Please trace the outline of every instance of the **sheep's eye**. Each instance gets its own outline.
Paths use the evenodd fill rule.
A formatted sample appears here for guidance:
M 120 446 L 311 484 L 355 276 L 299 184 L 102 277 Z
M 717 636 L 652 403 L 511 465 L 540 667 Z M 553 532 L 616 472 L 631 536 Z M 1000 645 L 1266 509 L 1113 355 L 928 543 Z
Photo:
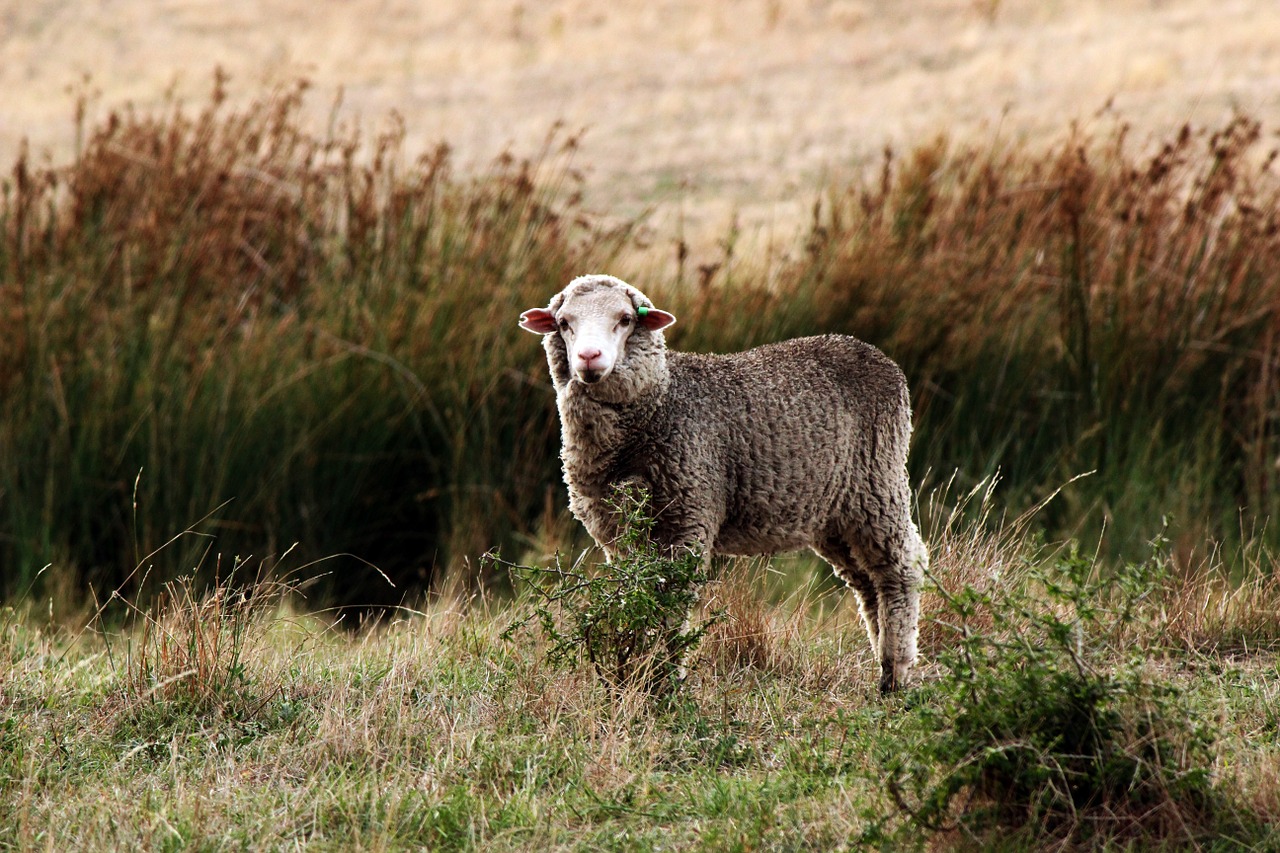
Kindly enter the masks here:
M 619 326 L 626 327 L 630 325 L 632 321 L 631 315 L 623 315 L 619 321 Z
M 558 324 L 559 328 L 563 333 L 569 331 L 570 326 L 569 322 L 565 319 L 561 319 Z

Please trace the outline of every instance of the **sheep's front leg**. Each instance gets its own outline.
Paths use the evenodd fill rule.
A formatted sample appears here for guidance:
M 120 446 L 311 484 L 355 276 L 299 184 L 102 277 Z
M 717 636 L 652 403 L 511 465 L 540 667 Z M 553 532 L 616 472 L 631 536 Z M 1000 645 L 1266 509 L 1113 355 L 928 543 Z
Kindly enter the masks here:
M 686 560 L 693 551 L 699 555 L 697 574 L 701 580 L 691 585 L 692 600 L 689 607 L 682 612 L 668 611 L 661 624 L 661 629 L 667 641 L 668 658 L 678 665 L 677 679 L 684 681 L 688 674 L 688 654 L 677 649 L 678 639 L 688 634 L 692 627 L 694 610 L 701 595 L 702 583 L 709 577 L 713 554 L 710 546 L 711 536 L 703 526 L 691 526 L 675 530 L 668 530 L 656 537 L 659 553 L 667 560 L 674 562 Z

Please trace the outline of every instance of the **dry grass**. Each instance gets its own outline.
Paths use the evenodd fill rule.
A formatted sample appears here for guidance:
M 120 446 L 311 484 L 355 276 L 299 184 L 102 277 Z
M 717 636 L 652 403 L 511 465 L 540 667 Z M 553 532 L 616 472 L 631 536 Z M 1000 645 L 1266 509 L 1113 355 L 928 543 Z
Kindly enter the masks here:
M 131 629 L 98 629 L 76 638 L 28 613 L 0 614 L 0 844 L 85 849 L 172 844 L 329 847 L 483 849 L 685 846 L 832 846 L 866 829 L 868 814 L 892 808 L 876 762 L 911 744 L 916 707 L 932 701 L 927 687 L 886 701 L 875 695 L 872 661 L 848 594 L 819 593 L 802 578 L 778 578 L 759 564 L 735 565 L 707 591 L 708 606 L 729 611 L 696 657 L 687 700 L 657 713 L 645 693 L 605 690 L 587 669 L 548 668 L 539 645 L 498 639 L 510 613 L 481 598 L 443 600 L 390 622 L 351 632 L 281 606 L 278 587 L 219 588 L 200 598 L 184 585 L 171 586 Z M 1218 722 L 1218 777 L 1260 818 L 1274 817 L 1278 796 L 1266 726 L 1277 695 L 1269 657 L 1242 667 L 1218 653 L 1273 612 L 1277 593 L 1257 588 L 1198 627 L 1203 644 L 1160 649 L 1199 712 Z M 993 535 L 956 517 L 935 531 L 952 555 L 935 559 L 935 570 L 979 579 L 1043 557 L 1044 550 L 1009 531 Z M 1172 592 L 1158 606 L 1187 614 L 1199 608 L 1197 593 Z M 926 618 L 939 616 L 937 596 L 928 598 Z
M 1150 638 L 1134 637 L 1135 642 L 1149 643 L 1154 648 L 1167 646 L 1244 659 L 1260 654 L 1267 655 L 1277 651 L 1276 625 L 1280 624 L 1280 602 L 1275 575 L 1276 562 L 1270 554 L 1252 549 L 1240 561 L 1242 577 L 1236 575 L 1231 561 L 1224 560 L 1220 553 L 1211 554 L 1196 565 L 1175 569 L 1166 596 L 1159 603 L 1158 635 Z
M 245 682 L 245 662 L 263 651 L 251 644 L 263 638 L 262 623 L 277 620 L 285 599 L 295 591 L 287 584 L 271 581 L 252 582 L 242 587 L 221 582 L 205 595 L 197 592 L 192 578 L 188 576 L 166 583 L 153 605 L 145 612 L 130 604 L 131 626 L 123 649 L 106 646 L 107 654 L 119 668 L 124 699 L 131 702 L 176 701 L 199 708 L 211 707 L 237 691 Z
M 828 566 L 813 557 L 803 557 L 776 565 L 766 560 L 737 560 L 729 562 L 723 575 L 707 587 L 703 597 L 703 612 L 724 614 L 722 619 L 711 626 L 699 649 L 697 660 L 709 680 L 734 680 L 767 677 L 794 681 L 800 689 L 810 692 L 861 691 L 878 665 L 872 658 L 856 600 L 832 577 Z
M 1280 586 L 1275 582 L 1276 558 L 1257 540 L 1250 540 L 1233 554 L 1218 546 L 1205 555 L 1188 558 L 1158 533 L 1150 544 L 1145 562 L 1158 582 L 1136 611 L 1111 625 L 1110 641 L 1118 647 L 1140 648 L 1153 656 L 1199 654 L 1247 660 L 1261 654 L 1263 661 L 1280 649 Z M 1096 554 L 1080 554 L 1078 543 L 1046 543 L 1037 525 L 1036 516 L 1060 496 L 1057 491 L 1035 508 L 1011 519 L 998 516 L 994 480 L 984 481 L 963 495 L 953 496 L 954 480 L 927 493 L 921 512 L 926 521 L 924 538 L 930 543 L 931 565 L 921 605 L 925 614 L 944 612 L 946 598 L 967 587 L 983 592 L 1026 584 L 1029 571 L 1062 559 L 1083 559 L 1092 562 L 1096 578 L 1107 579 L 1116 567 Z M 925 618 L 921 626 L 920 649 L 926 659 L 947 646 L 954 638 L 955 625 Z M 979 615 L 967 623 L 973 631 L 989 631 L 992 626 Z

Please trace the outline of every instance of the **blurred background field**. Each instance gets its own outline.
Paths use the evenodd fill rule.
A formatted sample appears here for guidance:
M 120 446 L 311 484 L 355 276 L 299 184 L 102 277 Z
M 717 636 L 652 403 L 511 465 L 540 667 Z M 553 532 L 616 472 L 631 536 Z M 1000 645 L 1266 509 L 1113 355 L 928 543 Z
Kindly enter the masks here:
M 36 592 L 70 611 L 116 588 L 129 597 L 177 573 L 226 574 L 238 559 L 312 577 L 315 601 L 392 604 L 450 579 L 483 583 L 477 558 L 492 546 L 529 560 L 585 541 L 563 509 L 554 408 L 540 348 L 513 321 L 580 272 L 604 269 L 634 281 L 682 318 L 668 338 L 676 348 L 725 351 L 822 330 L 857 334 L 903 363 L 916 398 L 915 482 L 969 486 L 999 474 L 998 501 L 1016 515 L 1074 479 L 1037 517 L 1049 538 L 1080 537 L 1111 560 L 1135 556 L 1164 529 L 1182 566 L 1192 570 L 1216 548 L 1270 547 L 1277 496 L 1277 129 L 1280 110 L 1280 13 L 1267 3 L 674 3 L 630 11 L 586 3 L 399 7 L 182 4 L 0 7 L 4 241 L 0 253 L 0 560 L 6 597 Z
M 0 162 L 11 161 L 22 138 L 64 162 L 73 144 L 67 89 L 89 74 L 91 90 L 102 92 L 94 117 L 128 100 L 148 109 L 160 106 L 169 90 L 187 99 L 203 97 L 214 64 L 227 69 L 240 96 L 255 97 L 261 87 L 305 77 L 317 85 L 308 115 L 324 128 L 333 96 L 342 89 L 345 119 L 372 125 L 394 109 L 406 117 L 406 148 L 417 154 L 445 141 L 456 149 L 461 168 L 476 172 L 509 147 L 529 153 L 557 120 L 585 134 L 588 207 L 599 214 L 630 217 L 658 205 L 657 227 L 672 225 L 682 210 L 687 228 L 712 245 L 735 212 L 742 223 L 790 239 L 803 223 L 817 186 L 873 163 L 886 143 L 902 149 L 941 132 L 978 141 L 1058 138 L 1071 121 L 1087 121 L 1108 102 L 1140 128 L 1140 141 L 1176 130 L 1185 122 L 1217 124 L 1236 107 L 1265 121 L 1280 113 L 1280 10 L 1268 0 L 716 0 L 666 0 L 640 4 L 587 0 L 435 0 L 357 0 L 319 5 L 293 0 L 202 2 L 198 0 L 117 0 L 101 4 L 5 0 L 0 3 Z

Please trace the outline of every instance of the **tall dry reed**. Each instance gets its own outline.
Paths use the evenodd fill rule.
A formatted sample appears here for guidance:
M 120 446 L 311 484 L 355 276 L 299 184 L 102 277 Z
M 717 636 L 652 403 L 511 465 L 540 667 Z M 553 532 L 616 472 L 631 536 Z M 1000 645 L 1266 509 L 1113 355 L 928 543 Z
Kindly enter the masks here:
M 478 555 L 494 546 L 538 552 L 570 542 L 556 455 L 559 431 L 540 349 L 513 321 L 582 271 L 635 272 L 626 227 L 603 231 L 577 208 L 576 139 L 554 134 L 531 160 L 503 157 L 481 176 L 456 175 L 446 146 L 409 161 L 399 118 L 367 137 L 357 128 L 306 131 L 303 84 L 233 107 L 220 77 L 207 104 L 144 114 L 121 109 L 82 131 L 79 155 L 65 168 L 38 166 L 24 154 L 8 173 L 0 200 L 0 555 L 4 591 L 115 589 L 158 544 L 191 529 L 150 577 L 158 581 L 215 563 L 209 555 L 265 560 L 290 549 L 321 585 L 312 594 L 348 602 L 396 602 L 438 579 L 443 569 L 475 575 Z M 1280 199 L 1268 139 L 1254 121 L 1240 116 L 1213 133 L 1189 128 L 1152 151 L 1140 150 L 1123 126 L 1102 139 L 1075 133 L 1047 153 L 1016 144 L 964 147 L 940 140 L 903 154 L 888 151 L 876 177 L 827 191 L 793 260 L 770 268 L 735 257 L 694 281 L 636 280 L 680 316 L 669 341 L 682 349 L 725 351 L 818 331 L 855 333 L 902 363 L 916 396 L 915 478 L 957 476 L 958 494 L 999 472 L 998 498 L 1012 518 L 1085 471 L 1035 518 L 1051 536 L 1082 535 L 1115 556 L 1140 553 L 1170 515 L 1174 549 L 1189 566 L 1208 540 L 1232 539 L 1277 508 L 1277 309 L 1280 304 Z

